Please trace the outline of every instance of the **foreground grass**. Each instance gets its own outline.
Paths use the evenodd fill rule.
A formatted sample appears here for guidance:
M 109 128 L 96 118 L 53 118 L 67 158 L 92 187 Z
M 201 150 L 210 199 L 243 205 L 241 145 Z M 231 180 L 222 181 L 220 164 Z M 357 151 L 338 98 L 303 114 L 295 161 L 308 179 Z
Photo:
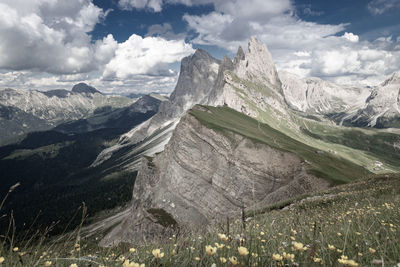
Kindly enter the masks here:
M 132 263 L 139 263 L 148 266 L 286 266 L 343 266 L 397 266 L 400 262 L 400 175 L 391 174 L 372 178 L 345 185 L 338 186 L 325 191 L 316 193 L 301 200 L 294 200 L 283 209 L 274 210 L 274 207 L 267 208 L 263 214 L 248 212 L 246 221 L 239 220 L 230 223 L 229 233 L 226 225 L 215 226 L 214 231 L 201 235 L 195 234 L 172 236 L 163 241 L 152 244 L 122 244 L 114 248 L 100 248 L 96 246 L 96 240 L 81 239 L 79 229 L 72 235 L 67 235 L 62 239 L 47 240 L 45 235 L 39 235 L 36 241 L 27 241 L 17 244 L 9 237 L 2 236 L 0 248 L 0 262 L 3 258 L 2 266 L 140 266 Z

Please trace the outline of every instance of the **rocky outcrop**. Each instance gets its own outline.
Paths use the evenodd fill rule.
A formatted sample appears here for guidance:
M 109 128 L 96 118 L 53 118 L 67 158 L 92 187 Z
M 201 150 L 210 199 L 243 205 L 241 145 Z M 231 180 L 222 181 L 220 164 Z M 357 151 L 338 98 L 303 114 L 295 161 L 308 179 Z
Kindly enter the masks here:
M 281 84 L 276 67 L 273 61 L 272 57 L 267 48 L 266 45 L 258 41 L 255 37 L 251 37 L 248 43 L 248 50 L 243 57 L 243 52 L 240 48 L 236 57 L 236 68 L 235 72 L 240 78 L 245 79 L 256 81 L 262 83 L 280 90 L 280 84 Z
M 243 207 L 247 210 L 255 209 L 301 193 L 308 192 L 328 186 L 326 182 L 306 173 L 306 163 L 294 154 L 278 150 L 261 143 L 254 143 L 250 138 L 231 132 L 220 133 L 205 126 L 189 113 L 181 119 L 164 151 L 153 158 L 144 158 L 134 187 L 131 212 L 130 216 L 103 239 L 101 245 L 105 246 L 114 245 L 120 242 L 140 242 L 164 235 L 173 228 L 203 229 L 229 217 L 235 217 L 239 215 Z M 194 108 L 203 109 L 199 105 Z

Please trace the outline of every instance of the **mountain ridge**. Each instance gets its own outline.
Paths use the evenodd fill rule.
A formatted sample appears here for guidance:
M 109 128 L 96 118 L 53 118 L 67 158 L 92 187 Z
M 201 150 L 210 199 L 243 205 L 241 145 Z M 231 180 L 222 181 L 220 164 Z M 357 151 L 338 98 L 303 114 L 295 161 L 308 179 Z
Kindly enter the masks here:
M 98 108 L 108 106 L 114 108 L 119 108 L 129 105 L 135 101 L 128 98 L 116 96 L 105 96 L 95 89 L 85 84 L 81 84 L 76 85 L 75 89 L 70 91 L 61 89 L 44 92 L 34 90 L 30 91 L 9 88 L 0 90 L 0 103 L 3 107 L 3 110 L 8 109 L 11 111 L 16 109 L 21 110 L 18 120 L 20 123 L 15 125 L 5 117 L 0 117 L 0 121 L 3 126 L 0 139 L 0 144 L 11 142 L 19 136 L 34 131 L 47 130 L 65 122 L 84 118 L 90 115 Z

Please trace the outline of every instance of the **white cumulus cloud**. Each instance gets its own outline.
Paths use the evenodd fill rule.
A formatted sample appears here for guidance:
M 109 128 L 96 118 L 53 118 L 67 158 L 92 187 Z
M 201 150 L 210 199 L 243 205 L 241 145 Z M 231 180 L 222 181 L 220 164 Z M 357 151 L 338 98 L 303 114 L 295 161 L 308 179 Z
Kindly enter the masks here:
M 34 0 L 30 1 L 12 0 L 5 0 L 0 3 L 0 68 L 12 70 L 28 70 L 41 71 L 60 74 L 87 72 L 97 69 L 101 65 L 110 60 L 113 55 L 110 51 L 110 47 L 116 44 L 111 35 L 92 44 L 88 32 L 92 31 L 95 25 L 104 18 L 105 12 L 96 6 L 89 0 Z
M 345 32 L 345 33 L 342 37 L 350 41 L 351 42 L 358 42 L 359 40 L 359 36 L 354 34 L 350 32 L 349 34 L 349 32 Z
M 195 52 L 190 44 L 186 44 L 183 40 L 169 40 L 169 41 L 159 37 L 149 37 L 143 38 L 140 36 L 134 34 L 125 42 L 118 44 L 118 47 L 115 52 L 115 56 L 106 66 L 103 74 L 104 78 L 114 78 L 123 79 L 131 77 L 134 75 L 145 75 L 143 74 L 158 76 L 169 76 L 174 73 L 168 69 L 168 64 L 181 60 L 184 57 Z

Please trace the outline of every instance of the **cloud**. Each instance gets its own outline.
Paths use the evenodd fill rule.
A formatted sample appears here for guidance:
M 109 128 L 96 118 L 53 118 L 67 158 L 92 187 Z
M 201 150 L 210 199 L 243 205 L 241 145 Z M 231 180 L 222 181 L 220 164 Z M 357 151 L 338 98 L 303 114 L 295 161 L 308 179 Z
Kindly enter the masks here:
M 371 14 L 372 13 L 374 15 L 380 15 L 390 10 L 396 9 L 400 9 L 400 0 L 372 0 L 368 5 L 367 7 Z
M 91 36 L 87 33 L 93 30 L 95 25 L 105 18 L 105 12 L 88 0 L 73 0 L 69 1 L 55 0 L 34 0 L 30 1 L 12 0 L 7 0 L 0 2 L 0 68 L 12 70 L 30 70 L 61 74 L 87 72 L 94 70 L 99 66 L 110 60 L 113 55 L 109 50 L 117 44 L 110 35 L 91 44 Z
M 400 69 L 400 43 L 389 38 L 380 38 L 373 42 L 361 40 L 357 34 L 350 32 L 344 32 L 349 24 L 320 24 L 303 20 L 296 16 L 294 6 L 290 6 L 290 1 L 285 5 L 265 11 L 263 3 L 255 1 L 251 7 L 246 7 L 243 2 L 233 1 L 225 1 L 224 3 L 232 8 L 224 8 L 222 3 L 217 10 L 218 3 L 215 4 L 216 10 L 208 14 L 199 16 L 193 15 L 186 15 L 182 18 L 188 23 L 190 29 L 197 33 L 197 37 L 191 41 L 196 44 L 209 45 L 214 45 L 225 48 L 234 53 L 239 45 L 246 46 L 249 37 L 254 36 L 266 43 L 279 69 L 283 69 L 304 76 L 317 76 L 335 82 L 344 83 L 361 83 L 371 85 L 381 82 L 394 72 Z M 375 57 L 378 52 L 380 57 Z
M 162 9 L 163 0 L 120 0 L 118 3 L 119 7 L 124 10 L 141 9 L 146 9 L 155 12 L 160 12 Z
M 217 12 L 220 12 L 232 14 L 237 17 L 260 17 L 269 14 L 276 14 L 288 11 L 292 6 L 290 0 L 249 0 L 245 1 L 241 0 L 119 0 L 118 4 L 120 8 L 126 10 L 139 9 L 145 9 L 154 12 L 161 12 L 163 5 L 170 4 L 183 4 L 188 6 L 199 5 L 212 4 Z
M 160 36 L 143 38 L 134 34 L 124 42 L 118 43 L 111 33 L 99 40 L 93 40 L 90 33 L 98 23 L 102 23 L 107 15 L 111 10 L 104 11 L 93 4 L 91 0 L 32 0 L 28 1 L 18 0 L 3 0 L 0 4 L 0 87 L 8 87 L 44 90 L 58 88 L 70 88 L 74 83 L 85 81 L 107 91 L 117 90 L 118 85 L 121 90 L 151 90 L 150 85 L 157 89 L 159 85 L 165 90 L 172 90 L 171 82 L 175 81 L 176 71 L 170 69 L 170 64 L 179 61 L 184 57 L 194 52 L 190 44 L 186 44 L 183 36 L 177 40 L 165 40 L 181 37 L 174 34 L 169 24 L 161 25 L 158 30 Z M 148 31 L 155 35 L 158 27 L 153 27 Z M 155 7 L 154 3 L 149 6 Z M 121 79 L 124 80 L 121 86 Z
M 148 27 L 148 31 L 146 35 L 146 37 L 151 37 L 149 36 L 156 37 L 161 37 L 167 40 L 180 40 L 185 39 L 187 35 L 186 33 L 182 33 L 176 34 L 173 29 L 172 25 L 169 23 L 165 23 L 161 24 L 155 24 Z
M 143 38 L 137 35 L 133 35 L 126 41 L 119 44 L 115 52 L 115 56 L 105 67 L 103 75 L 105 79 L 115 78 L 124 79 L 137 75 L 169 76 L 175 74 L 170 70 L 168 68 L 168 64 L 181 60 L 184 57 L 194 52 L 194 51 L 191 45 L 187 44 L 182 40 L 171 40 L 169 41 L 159 37 L 149 37 Z
M 352 33 L 346 32 L 345 33 L 342 37 L 350 41 L 351 42 L 358 42 L 359 40 L 359 36 Z
M 306 15 L 307 16 L 320 16 L 324 14 L 324 12 L 320 11 L 316 11 L 312 9 L 311 10 L 311 5 L 308 6 L 301 10 L 302 14 Z

